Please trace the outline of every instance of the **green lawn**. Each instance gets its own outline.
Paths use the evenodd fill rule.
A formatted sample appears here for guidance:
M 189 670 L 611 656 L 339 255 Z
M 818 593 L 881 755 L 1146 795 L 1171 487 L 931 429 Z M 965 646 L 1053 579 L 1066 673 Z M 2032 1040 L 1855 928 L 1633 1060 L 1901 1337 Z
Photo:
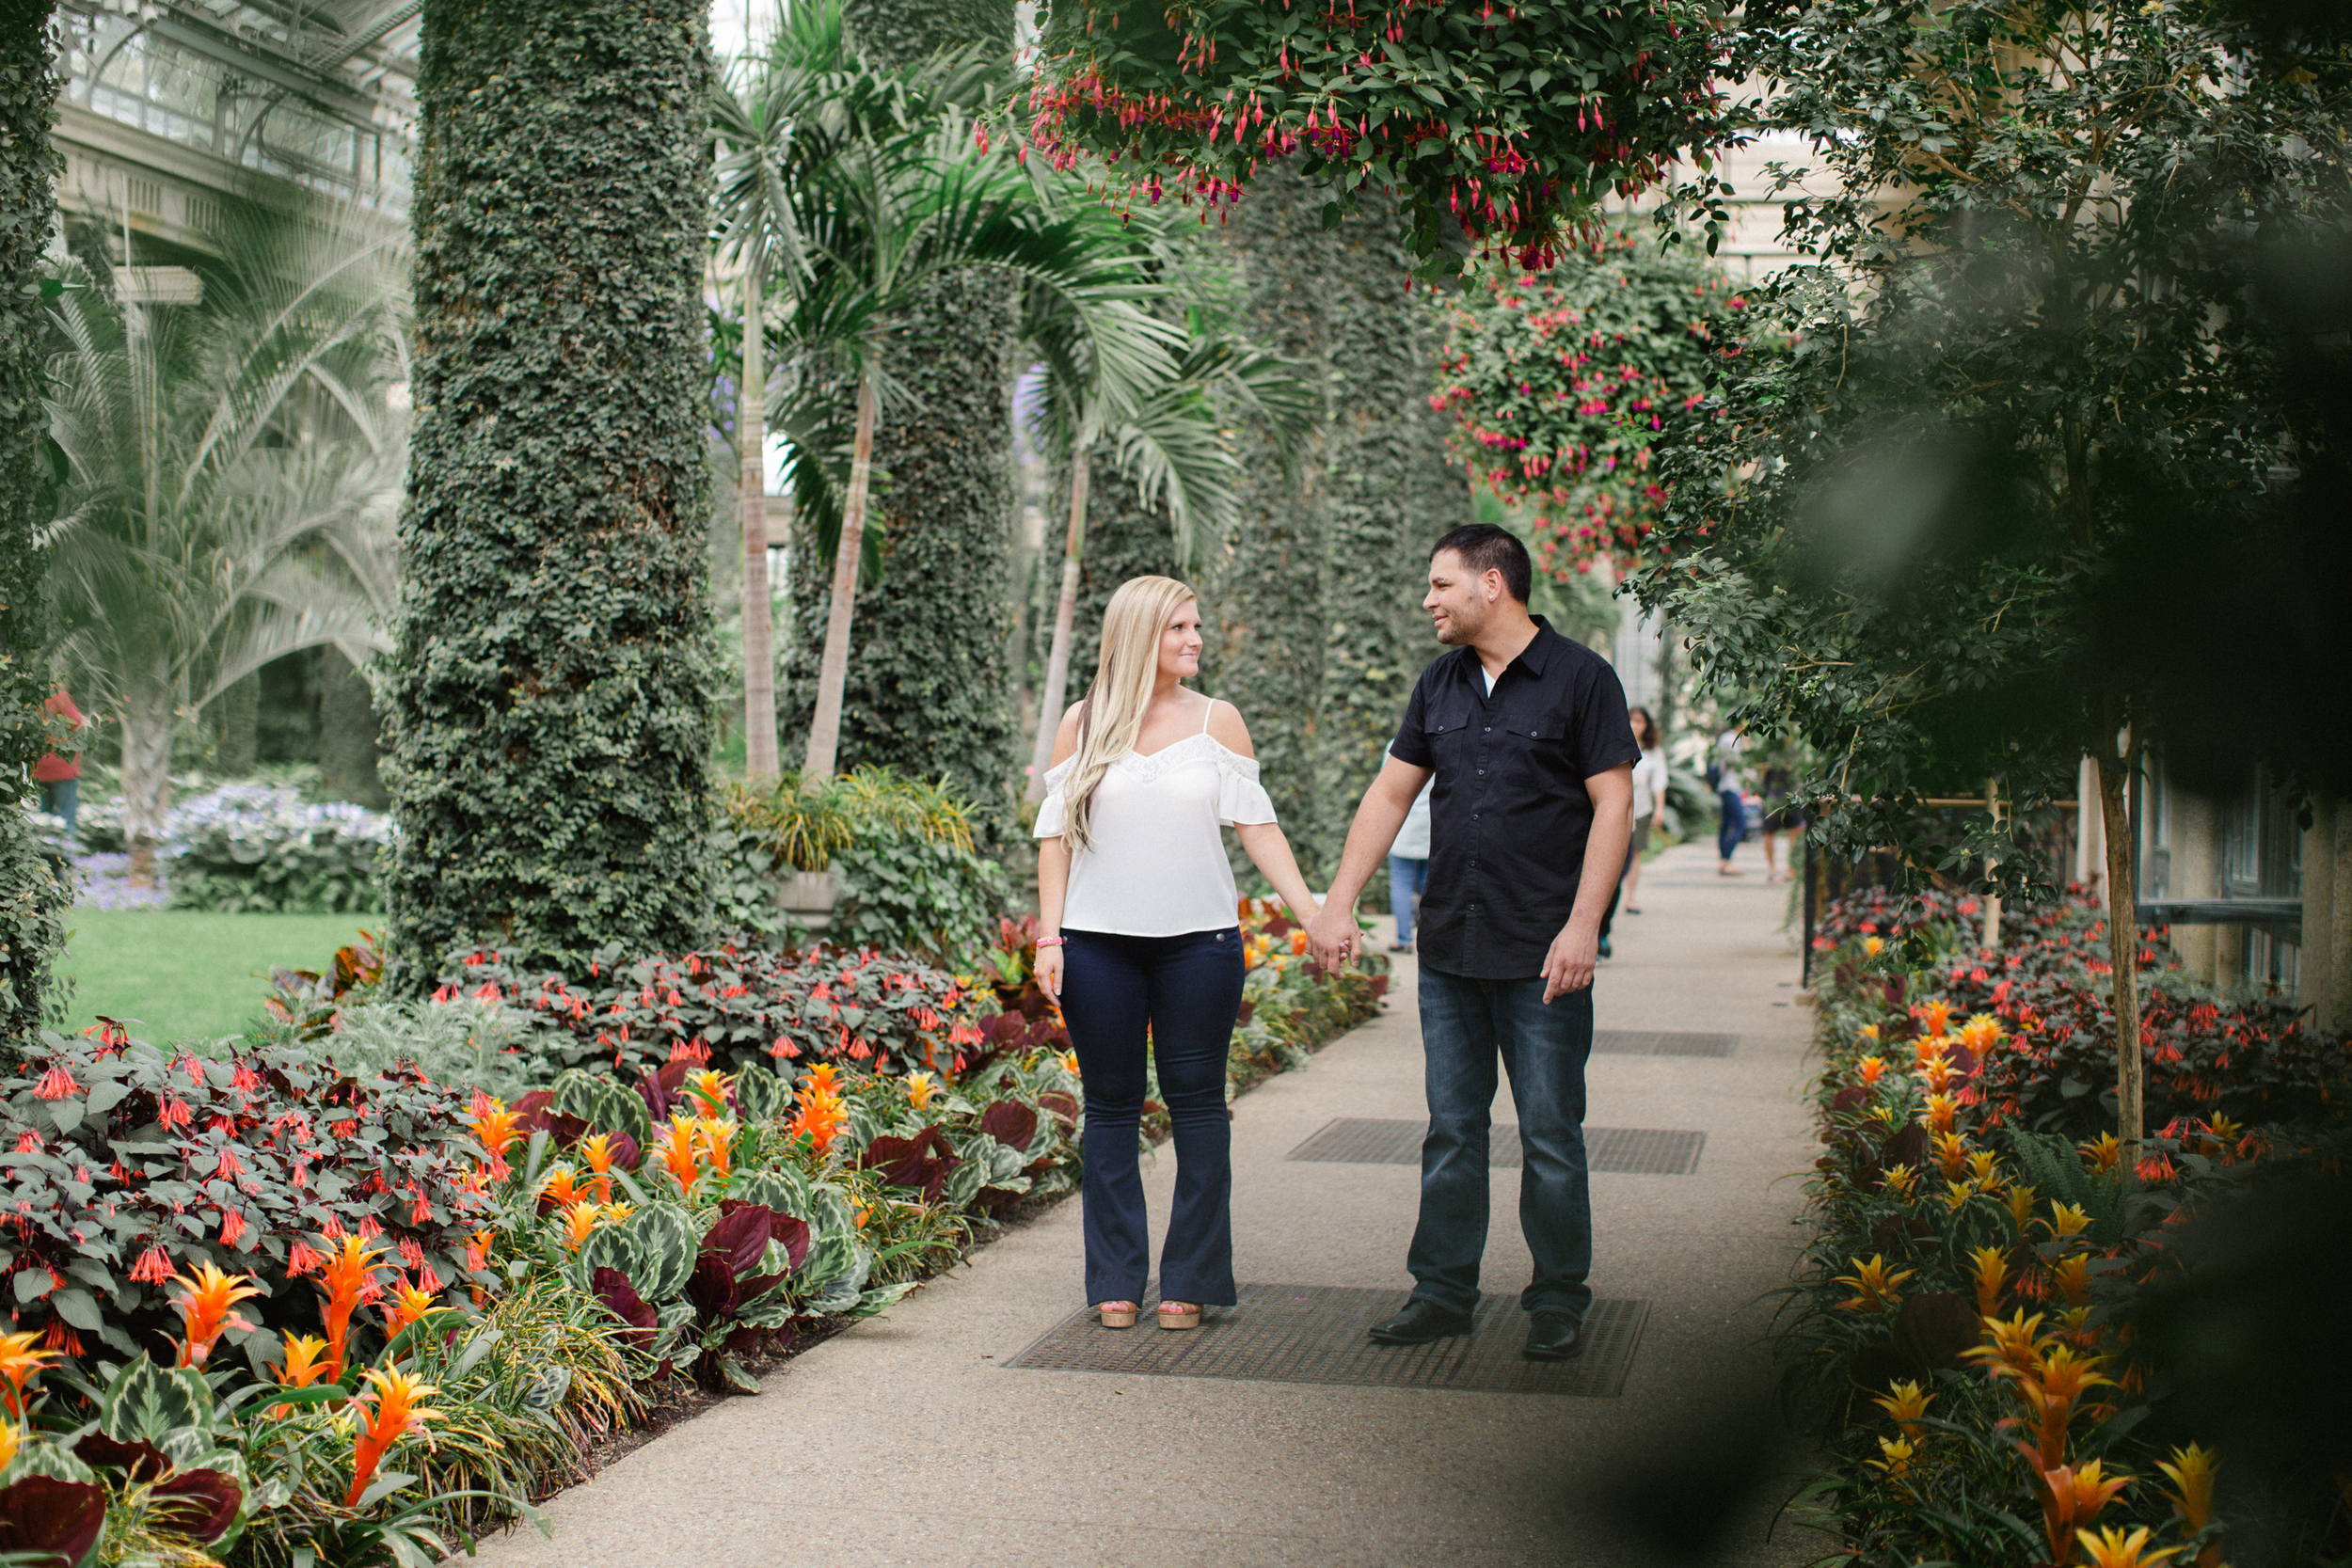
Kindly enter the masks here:
M 189 911 L 103 911 L 84 907 L 71 911 L 72 939 L 57 972 L 74 976 L 72 1026 L 77 1030 L 95 1022 L 99 1014 L 140 1022 L 133 1036 L 162 1045 L 189 1036 L 215 1037 L 242 1033 L 255 1021 L 269 991 L 268 972 L 274 966 L 324 971 L 336 948 L 353 941 L 360 926 L 379 927 L 381 915 L 222 914 Z

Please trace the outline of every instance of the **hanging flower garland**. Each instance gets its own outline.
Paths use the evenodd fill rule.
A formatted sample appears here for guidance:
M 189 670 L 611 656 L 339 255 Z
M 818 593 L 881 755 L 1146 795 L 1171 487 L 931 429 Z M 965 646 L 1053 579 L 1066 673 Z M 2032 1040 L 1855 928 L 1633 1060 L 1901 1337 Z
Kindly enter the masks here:
M 1705 397 L 1713 363 L 1742 351 L 1745 302 L 1726 277 L 1689 245 L 1662 246 L 1646 235 L 1621 229 L 1606 232 L 1591 262 L 1545 274 L 1506 273 L 1471 285 L 1450 309 L 1450 333 L 1431 405 L 1455 416 L 1449 451 L 1506 502 L 1534 509 L 1536 563 L 1557 577 L 1588 569 L 1602 553 L 1622 563 L 1640 554 L 1665 496 L 1651 471 L 1651 445 L 1678 419 L 1691 417 Z
M 1212 212 L 1231 204 L 1263 162 L 1297 158 L 1302 172 L 1333 187 L 1325 225 L 1333 228 L 1366 183 L 1398 193 L 1409 209 L 1412 243 L 1426 277 L 1459 271 L 1470 252 L 1498 256 L 1524 270 L 1549 266 L 1570 243 L 1592 237 L 1599 200 L 1652 186 L 1677 156 L 1705 157 L 1727 135 L 1724 102 L 1713 79 L 1722 13 L 1703 0 L 1612 5 L 1597 0 L 1069 0 L 1045 32 L 1028 101 L 1024 140 L 1066 168 L 1093 154 L 1109 162 L 1105 195 L 1146 205 L 1172 198 Z

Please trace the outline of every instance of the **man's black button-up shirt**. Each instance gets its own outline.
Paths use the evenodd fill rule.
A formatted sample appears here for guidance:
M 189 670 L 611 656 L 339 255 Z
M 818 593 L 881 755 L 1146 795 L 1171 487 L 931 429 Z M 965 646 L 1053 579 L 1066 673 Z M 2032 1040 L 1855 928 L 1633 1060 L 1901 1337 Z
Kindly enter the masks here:
M 1538 975 L 1549 947 L 1573 911 L 1594 813 L 1584 781 L 1639 758 L 1621 684 L 1608 662 L 1589 649 L 1556 633 L 1539 616 L 1534 640 L 1502 671 L 1490 696 L 1476 650 L 1460 646 L 1428 665 L 1417 683 L 1391 751 L 1406 764 L 1433 769 L 1430 861 L 1416 940 L 1422 961 L 1442 973 L 1479 978 L 1516 979 Z

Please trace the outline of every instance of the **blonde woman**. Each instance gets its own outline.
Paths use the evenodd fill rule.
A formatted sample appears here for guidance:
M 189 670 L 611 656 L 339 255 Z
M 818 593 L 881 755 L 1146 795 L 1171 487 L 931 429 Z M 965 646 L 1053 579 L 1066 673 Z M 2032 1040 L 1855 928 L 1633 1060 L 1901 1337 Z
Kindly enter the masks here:
M 1088 693 L 1061 721 L 1037 825 L 1041 925 L 1038 981 L 1060 1005 L 1080 1063 L 1085 1100 L 1083 1205 L 1088 1297 L 1106 1329 L 1133 1326 L 1147 1282 L 1150 1246 L 1136 1149 L 1146 1087 L 1147 1033 L 1173 1130 L 1178 1179 L 1160 1269 L 1162 1329 L 1197 1328 L 1204 1307 L 1233 1304 L 1226 1065 L 1245 978 L 1233 879 L 1218 828 L 1231 824 L 1246 852 L 1301 921 L 1317 912 L 1263 788 L 1241 714 L 1182 685 L 1199 673 L 1202 621 L 1193 590 L 1168 578 L 1145 577 L 1124 582 L 1105 607 L 1099 668 Z

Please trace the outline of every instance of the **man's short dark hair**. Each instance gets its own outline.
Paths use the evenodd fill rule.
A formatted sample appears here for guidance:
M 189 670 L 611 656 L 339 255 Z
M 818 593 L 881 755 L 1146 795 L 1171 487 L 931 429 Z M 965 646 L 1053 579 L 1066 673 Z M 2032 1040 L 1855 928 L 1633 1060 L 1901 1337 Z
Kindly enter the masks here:
M 1462 526 L 1447 533 L 1432 547 L 1431 558 L 1447 551 L 1454 552 L 1473 576 L 1482 577 L 1489 570 L 1500 571 L 1507 593 L 1521 605 L 1528 603 L 1532 591 L 1532 561 L 1524 545 L 1507 530 L 1493 524 L 1482 523 Z

